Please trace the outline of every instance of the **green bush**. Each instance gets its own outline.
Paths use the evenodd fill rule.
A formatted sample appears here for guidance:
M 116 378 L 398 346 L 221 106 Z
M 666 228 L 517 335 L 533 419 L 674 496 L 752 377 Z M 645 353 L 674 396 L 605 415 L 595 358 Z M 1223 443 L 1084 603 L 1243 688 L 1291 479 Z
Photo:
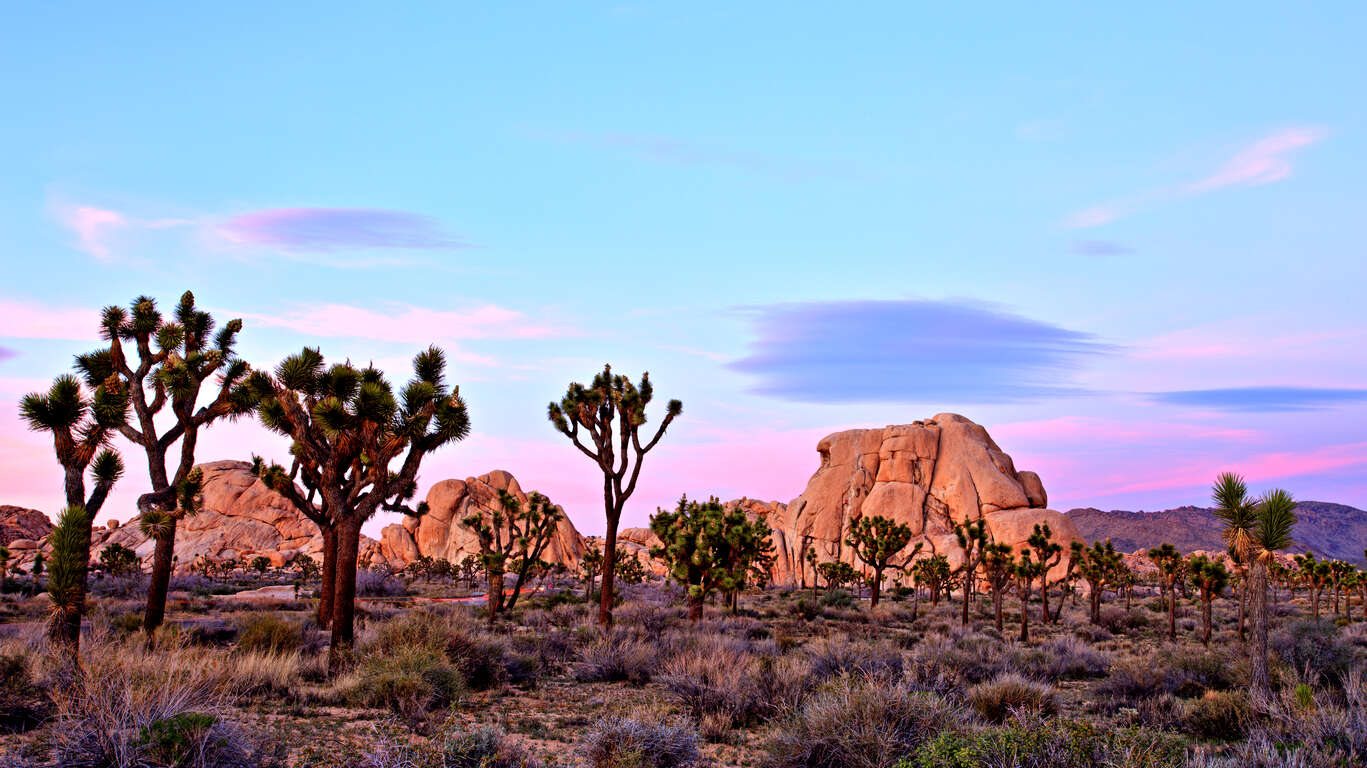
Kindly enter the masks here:
M 966 731 L 946 730 L 897 764 L 897 768 L 1048 768 L 1097 768 L 1101 766 L 1123 766 L 1127 768 L 1186 768 L 1185 748 L 1179 739 L 1162 733 L 1131 729 L 1112 731 L 1099 729 L 1092 724 L 1073 720 L 1044 720 L 1025 718 L 1004 725 Z
M 249 652 L 280 653 L 297 650 L 301 644 L 302 634 L 300 627 L 271 613 L 256 613 L 241 619 L 238 640 L 238 646 L 241 650 Z
M 966 700 L 970 707 L 986 720 L 998 723 L 1003 722 L 1009 717 L 1017 715 L 1035 715 L 1052 714 L 1057 711 L 1057 698 L 1054 689 L 1049 685 L 1025 678 L 1015 673 L 1006 673 L 992 680 L 975 685 L 966 692 Z
M 139 736 L 134 745 L 141 750 L 145 764 L 160 766 L 179 766 L 197 764 L 203 753 L 215 747 L 213 731 L 219 720 L 218 716 L 197 712 L 182 712 L 171 716 L 155 720 L 140 729 Z
M 822 606 L 830 608 L 845 608 L 853 606 L 855 602 L 854 597 L 849 592 L 842 589 L 832 589 L 822 593 L 820 597 L 820 602 Z
M 450 706 L 456 702 L 465 690 L 464 677 L 444 656 L 422 647 L 413 647 L 380 654 L 371 654 L 363 658 L 356 670 L 356 682 L 350 693 L 351 700 L 360 705 L 388 709 L 411 725 L 420 722 L 427 711 Z
M 1321 680 L 1332 685 L 1341 686 L 1355 660 L 1355 649 L 1331 621 L 1325 620 L 1316 621 L 1312 619 L 1293 622 L 1272 636 L 1270 645 L 1280 658 L 1298 674 L 1311 680 Z
M 1243 737 L 1253 716 L 1253 709 L 1246 695 L 1240 692 L 1207 691 L 1205 695 L 1190 702 L 1186 709 L 1184 720 L 1185 731 L 1205 738 L 1232 741 Z

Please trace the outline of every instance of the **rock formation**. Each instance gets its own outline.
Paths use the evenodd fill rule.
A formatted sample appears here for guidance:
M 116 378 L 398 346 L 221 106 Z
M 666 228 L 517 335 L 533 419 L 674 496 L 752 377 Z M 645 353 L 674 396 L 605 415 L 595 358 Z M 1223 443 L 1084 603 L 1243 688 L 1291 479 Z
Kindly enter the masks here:
M 428 513 L 419 518 L 406 517 L 401 525 L 391 524 L 382 530 L 379 552 L 389 563 L 409 563 L 421 554 L 434 558 L 444 558 L 456 564 L 466 555 L 478 555 L 480 551 L 478 541 L 474 533 L 460 524 L 464 518 L 480 509 L 491 511 L 499 509 L 498 491 L 506 491 L 527 505 L 528 497 L 512 474 L 502 470 L 496 470 L 487 474 L 462 480 L 450 479 L 438 482 L 427 493 Z M 542 556 L 544 560 L 576 569 L 585 549 L 585 541 L 565 514 Z
M 41 511 L 8 505 L 0 505 L 0 545 L 6 546 L 10 552 L 10 565 L 28 569 L 41 547 L 41 543 L 51 531 L 53 525 Z
M 953 522 L 982 517 L 987 523 L 993 540 L 1018 547 L 1026 541 L 1036 523 L 1047 523 L 1066 554 L 1053 573 L 1057 577 L 1065 568 L 1068 543 L 1082 538 L 1067 516 L 1046 508 L 1047 496 L 1037 474 L 1019 471 L 982 426 L 956 414 L 940 414 L 928 420 L 876 429 L 857 429 L 835 433 L 821 440 L 817 447 L 821 463 L 802 494 L 787 505 L 740 500 L 755 514 L 764 517 L 773 528 L 777 557 L 772 580 L 778 584 L 794 584 L 810 578 L 802 555 L 808 546 L 814 548 L 819 562 L 842 560 L 858 568 L 862 565 L 844 541 L 854 520 L 875 514 L 909 525 L 926 554 L 945 554 L 955 566 L 961 557 L 952 530 Z

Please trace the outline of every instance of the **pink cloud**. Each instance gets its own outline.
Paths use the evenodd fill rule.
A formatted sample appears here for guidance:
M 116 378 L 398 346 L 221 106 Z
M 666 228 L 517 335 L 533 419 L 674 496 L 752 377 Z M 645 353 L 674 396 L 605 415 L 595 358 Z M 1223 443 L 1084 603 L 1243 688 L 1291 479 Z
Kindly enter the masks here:
M 1102 443 L 1121 444 L 1165 442 L 1176 440 L 1213 440 L 1229 442 L 1252 442 L 1263 436 L 1258 430 L 1215 427 L 1210 425 L 1175 422 L 1123 422 L 1114 420 L 1078 417 L 1061 417 L 1050 419 L 1007 423 L 992 426 L 990 430 L 994 437 L 1012 441 L 1056 443 Z
M 110 230 L 128 227 L 128 221 L 124 215 L 116 211 L 85 205 L 81 205 L 62 211 L 61 216 L 63 223 L 77 235 L 79 249 L 97 259 L 106 260 L 112 256 L 111 248 L 106 239 Z
M 1255 186 L 1279 181 L 1291 175 L 1293 169 L 1288 155 L 1321 139 L 1327 134 L 1322 128 L 1310 126 L 1289 129 L 1265 137 L 1240 150 L 1209 176 L 1189 184 L 1160 187 L 1125 198 L 1088 207 L 1067 215 L 1061 225 L 1071 229 L 1101 226 L 1145 208 L 1193 195 L 1233 186 Z
M 82 308 L 51 307 L 32 302 L 0 299 L 0 336 L 17 338 L 82 340 L 98 338 L 100 316 L 98 311 Z
M 426 342 L 431 339 L 464 340 L 500 338 L 511 339 L 536 339 L 577 335 L 573 326 L 532 321 L 521 312 L 490 304 L 452 310 L 437 310 L 409 305 L 395 304 L 382 311 L 341 304 L 321 304 L 272 315 L 243 315 L 257 325 L 284 328 L 310 336 L 360 338 L 394 342 Z
M 1146 478 L 1138 481 L 1120 481 L 1113 484 L 1103 484 L 1095 489 L 1094 496 L 1109 496 L 1147 491 L 1205 487 L 1220 473 L 1230 471 L 1242 474 L 1255 484 L 1313 475 L 1349 467 L 1367 465 L 1367 441 L 1326 447 L 1304 452 L 1272 452 L 1249 455 L 1237 460 L 1198 459 L 1158 472 L 1133 473 Z
M 1256 141 L 1236 154 L 1210 176 L 1189 185 L 1186 190 L 1193 193 L 1208 191 L 1230 186 L 1246 186 L 1266 184 L 1287 178 L 1292 173 L 1292 166 L 1288 157 L 1293 151 L 1312 144 L 1323 138 L 1325 133 L 1322 129 L 1314 127 L 1301 127 L 1283 131 Z

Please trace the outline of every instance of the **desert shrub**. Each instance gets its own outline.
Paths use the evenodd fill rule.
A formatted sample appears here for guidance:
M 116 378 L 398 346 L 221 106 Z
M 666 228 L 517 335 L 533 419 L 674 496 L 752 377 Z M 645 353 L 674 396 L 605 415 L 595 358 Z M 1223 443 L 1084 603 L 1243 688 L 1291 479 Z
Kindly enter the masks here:
M 453 719 L 447 719 L 425 741 L 414 743 L 410 735 L 395 723 L 380 723 L 373 728 L 370 747 L 363 751 L 360 761 L 338 762 L 334 749 L 310 749 L 294 764 L 294 768 L 392 768 L 534 768 L 540 764 L 495 726 L 468 727 Z
M 792 706 L 810 686 L 813 676 L 805 657 L 780 656 L 773 645 L 757 647 L 747 641 L 702 635 L 694 645 L 679 652 L 667 663 L 659 680 L 688 714 L 700 723 L 705 737 L 712 742 L 728 728 L 749 725 L 768 718 L 786 706 Z
M 1230 746 L 1225 756 L 1203 758 L 1192 762 L 1193 768 L 1340 768 L 1367 764 L 1367 687 L 1364 683 L 1362 670 L 1355 668 L 1348 674 L 1341 696 L 1323 692 L 1313 694 L 1308 702 L 1291 690 L 1285 690 L 1268 701 L 1255 705 L 1256 719 L 1248 726 L 1248 740 Z
M 449 663 L 445 657 L 427 648 L 412 647 L 364 657 L 355 672 L 355 680 L 349 691 L 349 698 L 359 705 L 388 709 L 411 726 L 421 723 L 427 711 L 452 705 L 464 691 L 464 679 L 459 670 Z
M 572 667 L 572 675 L 578 682 L 606 682 L 625 681 L 637 686 L 649 682 L 659 666 L 658 652 L 653 643 L 629 638 L 619 632 L 602 636 L 580 649 L 579 660 Z
M 1135 730 L 1104 730 L 1083 721 L 1027 718 L 1018 718 L 1004 725 L 965 731 L 949 730 L 927 743 L 899 764 L 899 768 L 1041 768 L 1185 768 L 1185 750 L 1179 739 L 1158 732 Z
M 167 766 L 189 764 L 211 768 L 251 765 L 247 743 L 236 725 L 222 717 L 223 702 L 216 690 L 214 675 L 217 671 L 188 659 L 184 653 L 146 653 L 133 646 L 86 644 L 81 664 L 71 672 L 65 685 L 54 688 L 53 759 L 62 766 Z M 170 762 L 170 755 L 193 756 L 188 762 Z
M 819 601 L 822 606 L 828 608 L 847 608 L 855 605 L 855 600 L 851 593 L 842 589 L 833 589 L 824 591 L 820 596 Z
M 965 697 L 969 706 L 987 721 L 999 723 L 1004 722 L 1008 717 L 1016 714 L 1027 715 L 1052 714 L 1057 711 L 1057 697 L 1053 688 L 1046 684 L 1031 680 L 1014 673 L 1006 673 L 990 681 L 980 683 L 968 689 Z
M 1125 610 L 1122 606 L 1112 605 L 1103 605 L 1101 609 L 1100 625 L 1107 630 L 1115 634 L 1131 634 L 1148 626 L 1151 622 L 1150 617 L 1144 611 L 1137 609 Z
M 1341 636 L 1340 630 L 1330 621 L 1303 620 L 1292 622 L 1273 635 L 1269 645 L 1281 659 L 1298 674 L 1310 680 L 1319 680 L 1336 686 L 1341 685 L 1355 659 L 1355 652 L 1351 644 Z
M 800 596 L 794 604 L 793 608 L 795 615 L 806 621 L 811 621 L 817 618 L 820 614 L 820 608 L 816 602 L 805 596 Z
M 408 595 L 408 589 L 405 582 L 386 569 L 358 569 L 356 576 L 356 596 L 375 597 L 390 597 Z
M 239 620 L 238 646 L 242 651 L 253 652 L 278 653 L 297 650 L 302 642 L 302 632 L 300 627 L 274 614 L 266 613 L 259 613 L 246 616 Z
M 929 634 L 911 650 L 909 673 L 923 684 L 945 689 L 959 688 L 991 679 L 1010 668 L 1010 659 L 1001 640 L 993 638 L 983 633 L 952 627 L 940 633 Z
M 844 635 L 831 635 L 813 641 L 804 648 L 810 660 L 811 675 L 818 682 L 844 674 L 854 674 L 868 676 L 894 677 L 901 673 L 903 666 L 901 651 L 885 643 L 868 643 L 852 641 Z
M 779 723 L 775 733 L 766 746 L 768 753 L 767 765 L 774 768 L 888 768 L 945 729 L 954 727 L 966 717 L 959 708 L 936 694 L 915 690 L 903 684 L 889 684 L 883 681 L 841 677 L 819 689 Z
M 686 768 L 703 764 L 703 758 L 698 747 L 698 735 L 688 724 L 650 721 L 633 717 L 606 717 L 589 730 L 578 745 L 578 751 L 592 768 Z
M 1236 684 L 1244 668 L 1221 653 L 1187 649 L 1183 650 L 1165 650 L 1141 656 L 1116 660 L 1111 665 L 1107 678 L 1099 685 L 1099 692 L 1111 697 L 1129 701 L 1141 700 L 1156 693 L 1168 693 L 1183 697 L 1199 696 L 1208 690 L 1227 690 Z
M 11 733 L 25 731 L 36 726 L 42 721 L 50 707 L 44 691 L 30 670 L 27 656 L 21 652 L 9 653 L 0 653 L 0 733 Z
M 1105 675 L 1110 666 L 1110 660 L 1107 655 L 1083 641 L 1071 636 L 1059 636 L 1036 648 L 1026 649 L 1017 652 L 1015 658 L 1016 666 L 1032 675 L 1052 680 L 1069 680 L 1095 678 Z
M 1202 697 L 1193 700 L 1187 705 L 1184 718 L 1184 729 L 1197 736 L 1228 741 L 1242 738 L 1254 713 L 1247 696 L 1240 692 L 1207 691 Z

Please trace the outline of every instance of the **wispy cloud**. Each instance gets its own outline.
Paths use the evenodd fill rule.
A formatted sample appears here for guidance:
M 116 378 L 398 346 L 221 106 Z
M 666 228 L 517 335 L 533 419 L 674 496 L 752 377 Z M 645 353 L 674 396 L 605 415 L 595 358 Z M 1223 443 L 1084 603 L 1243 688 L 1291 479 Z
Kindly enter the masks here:
M 1323 139 L 1327 132 L 1319 127 L 1305 126 L 1291 128 L 1268 135 L 1237 151 L 1207 176 L 1194 181 L 1148 190 L 1122 198 L 1086 207 L 1065 216 L 1061 224 L 1066 228 L 1077 229 L 1101 226 L 1149 207 L 1182 198 L 1235 186 L 1256 186 L 1283 180 L 1293 173 L 1292 154 Z
M 17 356 L 17 352 L 11 349 L 0 347 L 0 362 Z
M 1133 253 L 1133 249 L 1118 242 L 1103 240 L 1082 240 L 1073 242 L 1071 249 L 1073 253 L 1091 256 L 1112 256 L 1127 255 Z
M 852 163 L 823 163 L 780 157 L 722 146 L 699 143 L 668 136 L 621 132 L 599 132 L 551 131 L 524 129 L 527 134 L 537 138 L 571 144 L 589 145 L 605 149 L 631 153 L 657 161 L 688 166 L 711 166 L 728 168 L 752 175 L 766 177 L 788 182 L 801 182 L 825 179 L 836 179 L 859 182 L 877 182 L 877 175 L 870 170 Z
M 429 217 L 402 211 L 360 208 L 279 208 L 251 212 L 233 216 L 219 226 L 219 231 L 231 242 L 259 246 L 268 246 L 297 251 L 328 252 L 350 249 L 392 249 L 421 250 L 468 247 L 462 240 L 442 231 L 438 224 Z
M 818 403 L 883 402 L 988 403 L 1018 401 L 1080 391 L 1069 383 L 1070 374 L 1082 364 L 1113 349 L 1091 335 L 1034 320 L 990 306 L 971 302 L 910 300 L 789 303 L 750 309 L 757 335 L 749 355 L 728 365 L 732 369 L 757 376 L 755 392 L 787 400 Z
M 1201 458 L 1174 465 L 1170 462 L 1159 471 L 1143 472 L 1130 471 L 1084 491 L 1088 496 L 1101 497 L 1150 491 L 1208 487 L 1210 482 L 1222 472 L 1233 471 L 1245 475 L 1251 482 L 1259 483 L 1293 477 L 1310 476 L 1345 468 L 1367 465 L 1367 442 L 1327 446 L 1307 451 L 1257 453 L 1230 460 Z
M 81 205 L 60 211 L 61 220 L 77 237 L 77 247 L 82 251 L 98 259 L 107 260 L 112 256 L 111 246 L 107 239 L 111 231 L 126 228 L 128 223 L 124 215 L 116 211 L 87 205 Z
M 269 315 L 249 314 L 242 315 L 254 325 L 286 329 L 308 337 L 368 339 L 389 342 L 426 344 L 430 341 L 463 341 L 487 339 L 539 339 L 579 335 L 578 330 L 569 323 L 533 321 L 522 312 L 490 304 L 482 304 L 452 309 L 433 309 L 403 304 L 390 304 L 378 309 L 341 304 L 319 304 L 300 307 Z M 494 365 L 492 358 L 457 351 L 455 355 L 469 362 Z
M 1175 391 L 1151 393 L 1149 399 L 1162 404 L 1239 412 L 1290 412 L 1315 410 L 1367 402 L 1367 389 L 1275 386 L 1249 386 L 1241 387 Z
M 51 306 L 29 301 L 22 301 L 0 298 L 0 337 L 36 339 L 52 339 L 73 340 L 98 338 L 100 313 L 94 309 Z

